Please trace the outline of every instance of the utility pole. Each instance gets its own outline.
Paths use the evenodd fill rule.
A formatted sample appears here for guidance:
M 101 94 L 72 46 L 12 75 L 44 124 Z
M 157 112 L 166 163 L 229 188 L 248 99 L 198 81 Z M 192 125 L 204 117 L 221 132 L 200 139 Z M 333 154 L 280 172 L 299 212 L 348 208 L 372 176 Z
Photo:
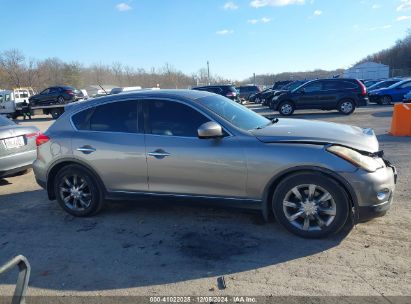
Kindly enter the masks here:
M 208 85 L 212 84 L 210 82 L 210 72 L 209 65 L 209 61 L 207 61 L 207 74 L 208 72 L 207 76 L 208 80 Z
M 255 87 L 256 83 L 256 75 L 257 74 L 253 73 L 253 84 Z

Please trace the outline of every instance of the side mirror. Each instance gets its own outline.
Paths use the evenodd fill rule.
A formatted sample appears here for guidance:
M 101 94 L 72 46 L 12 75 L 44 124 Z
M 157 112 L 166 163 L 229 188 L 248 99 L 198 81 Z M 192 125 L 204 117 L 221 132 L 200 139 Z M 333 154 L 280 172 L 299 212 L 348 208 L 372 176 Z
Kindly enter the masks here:
M 201 125 L 198 129 L 198 137 L 201 139 L 218 138 L 223 137 L 223 132 L 222 128 L 218 123 L 210 121 Z

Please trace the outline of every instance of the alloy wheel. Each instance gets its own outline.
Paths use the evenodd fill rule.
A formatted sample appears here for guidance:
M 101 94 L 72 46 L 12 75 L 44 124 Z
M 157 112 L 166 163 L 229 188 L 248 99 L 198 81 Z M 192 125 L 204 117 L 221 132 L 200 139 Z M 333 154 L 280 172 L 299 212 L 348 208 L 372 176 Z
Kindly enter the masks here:
M 92 194 L 89 186 L 87 182 L 83 177 L 76 175 L 71 175 L 67 176 L 64 176 L 59 184 L 59 193 L 62 200 L 65 206 L 70 209 L 76 211 L 83 211 L 91 206 L 92 198 Z
M 282 203 L 284 214 L 288 221 L 295 227 L 304 231 L 319 231 L 331 225 L 335 219 L 336 213 L 336 204 L 331 194 L 323 188 L 314 184 L 306 184 L 302 185 L 296 186 L 287 192 Z
M 293 109 L 291 105 L 289 104 L 285 104 L 281 106 L 281 112 L 286 115 L 288 115 L 292 113 Z
M 340 108 L 343 113 L 350 113 L 353 109 L 353 104 L 351 102 L 347 101 L 341 104 Z

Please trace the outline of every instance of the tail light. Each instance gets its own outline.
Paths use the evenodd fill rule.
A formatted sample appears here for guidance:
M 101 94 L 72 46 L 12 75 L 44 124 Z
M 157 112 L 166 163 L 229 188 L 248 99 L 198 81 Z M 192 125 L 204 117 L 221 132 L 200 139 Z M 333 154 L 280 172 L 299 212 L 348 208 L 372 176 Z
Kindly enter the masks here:
M 64 92 L 70 95 L 74 95 L 74 92 L 71 90 L 65 90 Z
M 357 80 L 358 85 L 359 85 L 361 90 L 361 94 L 362 96 L 366 96 L 367 94 L 367 90 L 365 86 L 361 81 Z
M 37 147 L 43 145 L 41 144 L 47 143 L 50 139 L 47 135 L 43 134 L 39 134 L 36 138 L 36 145 Z
M 235 92 L 227 92 L 226 95 L 226 97 L 236 97 L 237 95 L 237 93 Z

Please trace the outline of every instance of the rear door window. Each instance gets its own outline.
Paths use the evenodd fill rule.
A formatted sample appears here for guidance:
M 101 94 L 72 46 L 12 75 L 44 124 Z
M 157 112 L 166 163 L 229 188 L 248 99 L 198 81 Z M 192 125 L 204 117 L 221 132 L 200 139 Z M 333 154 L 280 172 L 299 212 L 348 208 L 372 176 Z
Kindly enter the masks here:
M 321 82 L 319 81 L 315 81 L 317 82 L 310 83 L 305 86 L 304 87 L 304 91 L 308 93 L 313 92 L 321 91 L 323 88 L 323 86 Z
M 137 101 L 122 101 L 120 102 L 114 102 L 97 106 L 94 108 L 87 109 L 76 114 L 72 118 L 73 123 L 78 130 L 87 130 L 103 132 L 137 133 L 138 128 L 137 109 Z

